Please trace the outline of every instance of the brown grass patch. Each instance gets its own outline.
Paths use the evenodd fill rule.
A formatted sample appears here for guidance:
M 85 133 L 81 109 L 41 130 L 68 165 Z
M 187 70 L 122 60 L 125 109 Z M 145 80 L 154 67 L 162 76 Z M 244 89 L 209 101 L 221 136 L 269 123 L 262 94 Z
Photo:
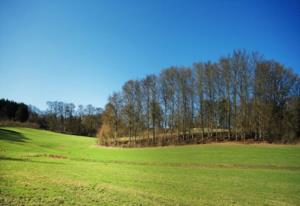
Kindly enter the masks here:
M 44 154 L 37 154 L 27 155 L 24 157 L 45 157 L 49 158 L 62 159 L 68 159 L 66 156 L 58 154 L 48 154 L 42 153 Z

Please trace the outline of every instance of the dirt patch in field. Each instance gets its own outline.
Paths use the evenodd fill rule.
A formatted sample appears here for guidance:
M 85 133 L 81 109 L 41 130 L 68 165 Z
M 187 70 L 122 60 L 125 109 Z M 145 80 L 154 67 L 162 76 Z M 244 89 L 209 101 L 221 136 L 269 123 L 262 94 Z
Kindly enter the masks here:
M 214 164 L 202 163 L 186 163 L 164 162 L 142 162 L 134 161 L 112 160 L 99 160 L 93 159 L 82 158 L 78 159 L 72 159 L 70 160 L 81 161 L 98 163 L 107 164 L 121 164 L 139 166 L 144 166 L 167 167 L 188 168 L 213 168 L 234 169 L 264 169 L 279 170 L 283 170 L 300 171 L 300 166 L 271 165 L 267 165 L 247 164 L 226 164 L 218 163 Z
M 62 159 L 68 159 L 66 156 L 58 154 L 33 154 L 31 155 L 27 155 L 24 157 L 45 157 L 49 158 Z

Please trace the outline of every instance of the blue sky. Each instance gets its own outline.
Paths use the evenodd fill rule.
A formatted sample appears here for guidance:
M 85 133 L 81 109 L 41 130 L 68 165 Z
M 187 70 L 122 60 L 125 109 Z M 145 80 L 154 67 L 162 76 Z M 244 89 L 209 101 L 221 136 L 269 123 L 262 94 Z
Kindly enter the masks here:
M 259 51 L 267 58 L 275 59 L 287 66 L 293 68 L 299 75 L 300 71 L 300 4 L 295 1 L 253 1 L 229 0 L 225 1 L 153 0 L 110 0 L 106 1 L 96 0 L 25 0 L 0 0 L 0 98 L 6 98 L 27 103 L 45 109 L 47 100 L 60 100 L 77 104 L 90 104 L 103 107 L 110 93 L 120 90 L 125 80 L 143 78 L 146 74 L 158 74 L 161 69 L 173 65 L 182 66 L 189 66 L 198 61 L 217 60 L 221 55 L 226 55 L 236 48 Z

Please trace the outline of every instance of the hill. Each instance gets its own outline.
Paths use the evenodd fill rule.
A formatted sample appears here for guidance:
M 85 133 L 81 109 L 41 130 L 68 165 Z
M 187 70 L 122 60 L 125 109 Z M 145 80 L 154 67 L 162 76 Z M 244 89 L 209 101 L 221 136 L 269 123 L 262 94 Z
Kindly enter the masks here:
M 300 205 L 300 145 L 269 145 L 215 144 L 169 147 L 145 148 L 110 148 L 96 146 L 96 139 L 92 138 L 62 134 L 41 130 L 22 128 L 0 128 L 0 205 Z

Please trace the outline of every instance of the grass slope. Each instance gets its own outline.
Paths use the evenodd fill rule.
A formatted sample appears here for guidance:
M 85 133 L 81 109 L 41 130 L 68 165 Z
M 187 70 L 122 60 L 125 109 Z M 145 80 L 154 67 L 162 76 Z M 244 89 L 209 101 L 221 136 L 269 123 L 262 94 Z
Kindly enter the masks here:
M 0 133 L 0 205 L 300 205 L 300 146 L 268 145 L 213 144 L 207 145 L 155 148 L 146 148 L 128 149 L 96 147 L 96 139 L 62 134 L 39 130 L 22 128 L 1 128 Z

